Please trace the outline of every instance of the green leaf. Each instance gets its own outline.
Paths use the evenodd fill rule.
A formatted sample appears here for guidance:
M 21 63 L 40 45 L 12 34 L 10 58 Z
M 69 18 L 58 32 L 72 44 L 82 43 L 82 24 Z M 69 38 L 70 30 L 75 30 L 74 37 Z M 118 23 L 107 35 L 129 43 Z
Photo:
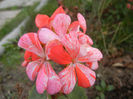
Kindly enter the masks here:
M 42 94 L 41 95 L 37 93 L 36 88 L 37 87 L 33 86 L 29 93 L 28 99 L 47 99 L 47 97 L 46 91 Z M 50 97 L 48 99 L 52 99 Z
M 115 89 L 116 88 L 112 85 L 108 85 L 107 90 L 107 91 L 111 91 Z
M 106 88 L 106 84 L 104 80 L 102 80 L 101 83 L 102 88 L 105 89 Z
M 97 89 L 95 90 L 102 91 L 102 88 L 98 85 L 94 87 Z
M 78 87 L 77 85 L 76 85 L 73 91 L 69 94 L 65 96 L 63 96 L 63 95 L 58 98 L 59 99 L 88 99 L 87 95 L 86 94 L 85 88 Z
M 100 99 L 105 99 L 105 97 L 104 93 L 100 93 Z
M 98 95 L 96 98 L 96 99 L 100 99 Z

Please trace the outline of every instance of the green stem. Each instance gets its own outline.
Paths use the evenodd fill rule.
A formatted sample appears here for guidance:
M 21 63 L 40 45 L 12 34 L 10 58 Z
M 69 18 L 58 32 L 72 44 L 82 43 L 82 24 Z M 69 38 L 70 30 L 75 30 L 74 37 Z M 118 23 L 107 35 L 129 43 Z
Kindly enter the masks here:
M 121 24 L 120 22 L 116 29 L 112 39 L 110 44 L 112 47 L 113 42 L 115 39 L 116 35 L 120 29 L 121 25 Z
M 125 41 L 131 37 L 133 36 L 133 34 L 131 34 L 127 36 L 123 39 L 117 42 L 116 45 L 117 45 Z
M 105 38 L 103 33 L 101 32 L 103 40 L 103 42 L 106 54 L 109 55 L 109 53 L 107 49 Z

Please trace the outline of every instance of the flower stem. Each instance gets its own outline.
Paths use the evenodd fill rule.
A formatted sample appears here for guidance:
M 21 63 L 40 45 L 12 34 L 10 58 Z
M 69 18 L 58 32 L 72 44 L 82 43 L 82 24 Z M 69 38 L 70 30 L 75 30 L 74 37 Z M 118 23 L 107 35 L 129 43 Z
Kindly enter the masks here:
M 51 95 L 51 99 L 57 99 L 58 95 L 59 94 L 54 94 L 56 95 Z

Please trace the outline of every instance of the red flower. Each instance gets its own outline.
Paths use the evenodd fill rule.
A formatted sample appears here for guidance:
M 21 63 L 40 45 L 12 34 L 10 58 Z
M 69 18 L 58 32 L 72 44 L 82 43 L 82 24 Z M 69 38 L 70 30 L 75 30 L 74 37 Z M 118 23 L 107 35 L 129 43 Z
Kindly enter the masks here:
M 79 12 L 77 16 L 78 20 L 71 23 L 71 19 L 65 12 L 61 6 L 53 13 L 54 14 L 50 17 L 46 15 L 38 14 L 36 17 L 35 21 L 36 25 L 39 29 L 38 33 L 32 33 L 24 34 L 20 39 L 18 43 L 18 45 L 26 50 L 25 55 L 25 61 L 23 62 L 23 66 L 26 66 L 26 71 L 28 76 L 32 81 L 35 80 L 35 79 L 37 75 L 36 85 L 37 91 L 41 94 L 45 90 L 47 90 L 49 94 L 54 94 L 60 91 L 60 89 L 61 89 L 63 93 L 68 94 L 72 91 L 75 85 L 76 81 L 76 73 L 77 75 L 78 81 L 78 85 L 85 88 L 93 85 L 95 81 L 96 77 L 94 70 L 98 68 L 98 61 L 103 57 L 101 52 L 97 49 L 92 47 L 93 43 L 92 39 L 87 35 L 85 34 L 87 28 L 85 19 Z M 67 67 L 59 73 L 59 78 L 56 74 L 47 60 L 48 60 L 50 59 L 59 64 L 66 65 Z M 62 89 L 61 87 L 62 84 Z
M 78 38 L 77 39 L 77 34 L 74 32 L 70 32 L 69 34 L 65 34 L 64 38 L 63 36 L 61 42 L 57 40 L 54 40 L 50 42 L 46 45 L 46 52 L 49 58 L 53 60 L 55 62 L 60 64 L 64 64 L 68 65 L 64 70 L 59 73 L 59 76 L 61 80 L 62 88 L 62 92 L 66 94 L 69 94 L 73 89 L 75 85 L 76 81 L 76 73 L 77 75 L 78 81 L 78 85 L 85 88 L 93 85 L 95 81 L 95 72 L 90 69 L 95 69 L 97 68 L 97 61 L 98 61 L 102 58 L 102 54 L 98 49 L 94 48 L 87 44 L 80 44 Z M 88 64 L 90 63 L 94 64 L 91 66 L 89 64 L 90 70 L 89 68 L 84 65 L 84 63 Z M 65 46 L 65 50 L 64 48 Z
M 65 13 L 65 12 L 62 7 L 61 5 L 60 7 L 56 9 L 54 13 L 53 13 L 51 17 L 47 16 L 48 15 L 39 14 L 37 15 L 35 21 L 36 25 L 38 28 L 42 28 L 46 27 L 50 28 L 52 26 L 50 26 L 52 21 L 55 17 L 57 14 Z
M 62 92 L 66 94 L 68 94 L 71 92 L 75 85 L 76 81 L 76 75 L 77 73 L 78 81 L 78 85 L 84 87 L 89 87 L 93 85 L 95 81 L 95 72 L 90 69 L 92 69 L 96 70 L 98 66 L 97 61 L 99 61 L 102 57 L 102 56 L 101 52 L 97 49 L 90 46 L 91 44 L 92 46 L 93 42 L 89 36 L 85 34 L 86 30 L 86 22 L 84 17 L 79 13 L 77 14 L 78 21 L 74 21 L 71 25 L 71 20 L 69 16 L 64 13 L 60 13 L 62 14 L 57 14 L 50 23 L 51 23 L 50 26 L 52 28 L 42 28 L 38 31 L 38 35 L 40 40 L 43 44 L 46 44 L 46 48 L 45 52 L 48 58 L 59 64 L 66 65 L 68 65 L 64 70 L 59 73 L 59 76 L 61 80 L 62 86 Z M 90 70 L 89 68 L 84 65 L 85 62 L 88 67 L 89 64 Z M 80 31 L 80 27 L 83 31 L 83 32 Z M 76 74 L 75 72 L 76 69 Z M 65 46 L 65 50 L 64 48 Z

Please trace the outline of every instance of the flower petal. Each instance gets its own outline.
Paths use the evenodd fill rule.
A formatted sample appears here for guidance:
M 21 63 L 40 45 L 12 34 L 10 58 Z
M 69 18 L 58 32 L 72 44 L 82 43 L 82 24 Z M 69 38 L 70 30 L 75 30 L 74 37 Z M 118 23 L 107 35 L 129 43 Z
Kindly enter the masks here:
M 62 36 L 67 33 L 68 28 L 71 22 L 71 20 L 69 16 L 65 14 L 60 14 L 56 15 L 56 16 L 53 21 L 52 24 L 54 31 L 60 36 Z
M 23 61 L 21 65 L 24 67 L 25 67 L 29 64 L 28 63 L 27 61 Z
M 84 34 L 85 33 L 87 28 L 86 23 L 86 21 L 82 14 L 78 13 L 77 16 L 80 26 L 83 30 Z
M 74 66 L 70 64 L 69 66 L 64 69 L 64 70 L 59 73 L 59 78 L 60 76 L 62 87 L 62 92 L 66 94 L 67 94 L 71 93 L 76 83 L 76 77 L 75 70 Z
M 61 83 L 59 78 L 53 69 L 50 63 L 49 62 L 45 62 L 45 66 L 48 77 L 48 79 L 47 90 L 48 94 L 52 95 L 58 93 L 60 91 L 61 87 Z
M 94 62 L 89 62 L 85 64 L 90 68 L 90 69 L 95 70 L 98 68 L 98 62 L 96 61 Z
M 26 51 L 25 52 L 24 57 L 25 61 L 29 62 L 32 61 L 32 52 Z
M 57 14 L 59 14 L 64 13 L 65 15 L 65 12 L 63 8 L 62 7 L 61 5 L 59 8 L 57 8 L 50 18 L 50 20 L 53 20 Z
M 41 14 L 38 14 L 35 19 L 36 26 L 39 28 L 45 27 L 49 27 L 49 16 Z
M 91 47 L 90 45 L 84 44 L 85 45 L 81 45 L 80 48 L 80 52 L 78 57 L 78 61 L 81 62 L 89 62 L 100 61 L 101 60 L 103 56 L 99 49 Z
M 72 58 L 70 56 L 64 49 L 62 44 L 60 44 L 62 43 L 57 40 L 53 40 L 53 41 L 47 43 L 45 51 L 46 54 L 50 59 L 59 64 L 68 64 L 72 62 Z
M 73 31 L 74 32 L 79 32 L 79 28 L 80 26 L 78 21 L 75 21 L 71 23 L 69 27 L 69 32 Z
M 45 64 L 43 64 L 38 74 L 36 82 L 36 89 L 39 94 L 43 94 L 43 93 L 46 89 L 47 87 L 48 77 L 46 73 Z
M 95 72 L 90 69 L 87 67 L 81 64 L 76 64 L 76 69 L 78 80 L 78 85 L 84 88 L 90 87 L 90 86 L 94 85 L 94 84 L 96 77 Z
M 87 35 L 81 32 L 79 32 L 78 35 L 79 40 L 80 44 L 86 44 L 93 45 L 93 42 L 91 38 Z
M 40 58 L 40 57 L 33 53 L 28 51 L 25 51 L 24 57 L 25 61 L 30 62 L 30 61 L 34 61 Z
M 61 38 L 62 43 L 68 52 L 71 56 L 72 58 L 76 58 L 79 53 L 80 47 L 79 40 L 78 42 L 77 34 L 74 32 L 70 32 L 70 33 L 65 35 L 65 36 Z
M 59 37 L 52 31 L 46 28 L 41 28 L 38 33 L 39 39 L 42 43 L 46 44 L 48 42 L 52 40 L 57 39 L 59 40 Z
M 26 68 L 26 72 L 28 76 L 31 81 L 34 81 L 37 74 L 40 66 L 41 64 L 41 60 L 37 60 L 29 63 L 28 64 Z
M 29 33 L 25 34 L 19 39 L 18 46 L 27 50 L 28 51 L 32 52 L 37 55 L 41 57 L 44 57 L 44 52 L 42 47 L 39 41 L 36 33 Z
M 32 61 L 34 61 L 38 59 L 40 59 L 40 57 L 33 53 L 32 54 Z

